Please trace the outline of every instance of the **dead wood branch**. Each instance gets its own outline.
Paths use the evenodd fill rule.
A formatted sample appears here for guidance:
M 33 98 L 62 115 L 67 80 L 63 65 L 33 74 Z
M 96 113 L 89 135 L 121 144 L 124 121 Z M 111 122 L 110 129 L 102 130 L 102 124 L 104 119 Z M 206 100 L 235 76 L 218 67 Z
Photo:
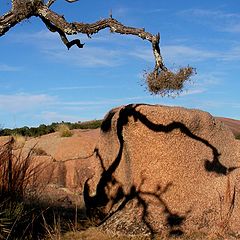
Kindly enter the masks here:
M 80 33 L 85 34 L 89 37 L 94 34 L 95 34 L 104 29 L 109 28 L 111 32 L 126 35 L 133 35 L 147 41 L 151 42 L 153 53 L 155 60 L 155 66 L 153 72 L 148 74 L 146 83 L 152 85 L 148 89 L 151 93 L 164 95 L 167 91 L 168 93 L 174 90 L 179 90 L 179 88 L 175 88 L 176 84 L 169 84 L 167 88 L 161 88 L 164 84 L 158 84 L 158 89 L 153 89 L 152 87 L 157 82 L 161 82 L 165 81 L 167 75 L 171 77 L 167 81 L 173 82 L 180 78 L 181 80 L 181 85 L 177 84 L 182 89 L 184 83 L 194 72 L 192 68 L 182 68 L 179 72 L 175 73 L 168 70 L 164 64 L 163 61 L 160 50 L 160 34 L 154 35 L 142 28 L 136 28 L 123 25 L 122 23 L 110 16 L 110 18 L 102 19 L 94 23 L 88 23 L 74 22 L 70 23 L 61 15 L 51 10 L 50 7 L 56 0 L 49 0 L 45 5 L 43 0 L 12 0 L 12 10 L 0 17 L 0 36 L 4 35 L 7 31 L 18 23 L 33 16 L 39 17 L 50 31 L 58 33 L 61 39 L 68 49 L 75 45 L 81 48 L 85 45 L 81 43 L 79 39 L 75 39 L 71 41 L 68 40 L 67 35 L 74 35 Z M 77 0 L 66 0 L 67 2 L 72 3 Z M 154 84 L 151 84 L 153 80 Z M 192 71 L 188 70 L 192 69 Z

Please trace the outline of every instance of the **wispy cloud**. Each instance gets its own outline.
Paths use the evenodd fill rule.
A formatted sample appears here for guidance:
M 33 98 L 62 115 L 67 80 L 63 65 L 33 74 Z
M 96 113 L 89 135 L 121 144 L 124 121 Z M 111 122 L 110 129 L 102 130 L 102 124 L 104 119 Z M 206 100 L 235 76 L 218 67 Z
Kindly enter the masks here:
M 180 45 L 168 45 L 162 46 L 162 54 L 167 61 L 171 63 L 180 64 L 188 64 L 191 62 L 199 62 L 208 60 L 225 61 L 239 61 L 240 59 L 240 44 L 235 46 L 234 46 L 224 51 L 224 50 L 220 51 L 220 50 L 216 51 L 214 50 L 194 47 L 190 46 Z M 136 49 L 131 52 L 127 54 L 149 62 L 153 63 L 154 61 L 153 53 L 152 53 L 151 49 L 146 48 L 140 49 L 142 50 Z
M 8 33 L 12 35 L 12 39 L 11 37 L 10 40 L 17 43 L 26 43 L 29 45 L 36 45 L 38 46 L 45 45 L 47 42 L 51 44 L 52 43 L 56 41 L 59 37 L 58 33 L 53 33 L 47 30 L 39 30 L 41 31 L 34 32 L 28 33 L 30 32 L 21 32 L 21 34 L 13 33 Z
M 184 62 L 193 62 L 202 61 L 207 59 L 216 58 L 219 56 L 219 52 L 210 51 L 182 45 L 164 45 L 166 46 L 162 46 L 162 55 L 166 57 L 169 62 L 181 63 L 184 59 Z M 151 49 L 144 48 L 146 49 L 137 50 L 131 52 L 130 55 L 131 55 L 149 62 L 154 62 L 154 58 Z
M 136 57 L 145 61 L 152 62 L 153 64 L 154 60 L 154 57 L 151 49 L 149 49 L 145 47 L 146 48 L 142 48 L 141 50 L 138 48 L 137 47 L 134 51 L 134 49 L 130 52 L 129 53 L 130 56 L 132 56 Z
M 156 9 L 146 10 L 144 12 L 145 14 L 149 14 L 160 13 L 166 12 L 168 10 L 161 8 L 154 8 Z
M 58 62 L 64 62 L 70 65 L 72 65 L 80 67 L 111 67 L 118 66 L 121 62 L 121 52 L 117 50 L 111 50 L 103 48 L 97 47 L 89 47 L 87 48 L 81 49 L 81 51 L 73 49 L 67 52 L 65 50 L 61 49 L 45 49 L 44 52 L 47 56 Z
M 32 117 L 40 119 L 44 122 L 49 122 L 47 123 L 55 122 L 59 122 L 63 121 L 70 122 L 76 122 L 80 120 L 78 116 L 74 115 L 70 115 L 61 113 L 54 111 L 42 111 L 41 113 L 34 116 Z
M 198 23 L 210 26 L 216 30 L 222 32 L 226 32 L 239 33 L 240 31 L 240 14 L 238 13 L 228 12 L 221 10 L 201 9 L 188 9 L 177 13 L 179 14 L 187 17 L 193 21 L 197 21 Z
M 121 7 L 118 7 L 114 9 L 113 10 L 112 12 L 114 17 L 119 18 L 127 16 L 129 14 L 130 8 L 123 6 L 119 6 Z
M 216 109 L 219 108 L 228 108 L 226 109 L 232 108 L 239 109 L 240 107 L 240 103 L 232 101 L 221 100 L 217 99 L 219 100 L 203 100 L 195 101 L 198 103 L 199 107 L 204 109 L 205 108 L 207 107 Z
M 216 85 L 222 84 L 223 78 L 225 78 L 225 73 L 221 71 L 214 71 L 210 72 L 207 72 L 198 74 L 195 76 L 196 82 L 195 84 L 194 82 L 194 86 L 199 87 L 203 87 L 208 88 L 210 86 L 215 86 L 216 88 Z
M 102 105 L 117 104 L 115 103 L 121 104 L 125 104 L 126 102 L 133 101 L 141 101 L 148 98 L 153 98 L 150 96 L 138 96 L 134 97 L 119 98 L 115 99 L 106 99 L 90 101 L 80 101 L 58 102 L 59 105 L 64 106 L 87 106 L 98 105 Z
M 108 89 L 117 88 L 121 88 L 121 86 L 113 86 L 97 85 L 94 85 L 90 86 L 73 86 L 59 87 L 51 88 L 48 90 L 53 91 L 65 91 L 80 90 L 86 90 L 90 89 L 88 90 L 95 89 Z
M 63 91 L 67 90 L 65 91 L 72 90 L 80 90 L 84 89 L 82 90 L 89 89 L 100 89 L 105 87 L 103 86 L 72 86 L 68 87 L 61 87 L 51 88 L 48 90 L 59 91 Z
M 200 9 L 194 8 L 196 9 L 190 9 L 184 10 L 178 13 L 181 13 L 179 14 L 190 15 L 188 14 L 198 17 L 202 17 L 206 18 L 207 17 L 219 19 L 220 18 L 224 19 L 235 18 L 239 18 L 240 20 L 240 14 L 228 12 L 225 12 L 221 10 L 216 10 L 204 9 Z
M 226 28 L 225 29 L 226 32 L 239 33 L 240 33 L 240 23 L 235 23 L 237 24 L 233 24 L 229 26 Z
M 102 36 L 98 36 L 91 41 L 95 43 L 94 46 L 90 45 L 81 49 L 74 47 L 67 51 L 66 46 L 62 43 L 58 34 L 46 30 L 42 30 L 34 33 L 22 33 L 21 35 L 17 35 L 17 37 L 13 37 L 13 41 L 35 46 L 43 53 L 42 57 L 43 56 L 53 60 L 57 62 L 64 62 L 64 64 L 80 67 L 112 67 L 120 65 L 122 62 L 122 58 L 123 54 L 120 50 L 112 49 L 108 48 L 108 44 L 101 45 L 97 43 L 107 42 L 111 43 L 111 39 Z M 83 43 L 87 38 L 84 34 L 79 36 L 75 36 L 81 38 Z
M 8 65 L 6 64 L 1 64 L 0 62 L 0 72 L 12 72 L 21 71 L 22 69 L 22 67 Z
M 21 112 L 33 109 L 37 107 L 44 106 L 46 106 L 51 103 L 55 102 L 55 97 L 50 96 L 43 94 L 36 95 L 22 94 L 17 94 L 13 95 L 0 95 L 0 109 L 10 112 Z
M 182 97 L 190 95 L 194 95 L 199 94 L 206 92 L 206 89 L 191 89 L 189 90 L 184 91 L 178 96 Z
M 216 53 L 216 52 L 203 49 L 200 49 L 192 47 L 181 45 L 169 45 L 167 46 L 163 46 L 162 51 L 164 55 L 168 57 L 169 60 L 174 62 L 174 58 L 175 60 L 176 58 L 181 60 L 183 59 L 187 59 L 187 61 L 202 61 L 207 59 L 214 58 L 218 57 L 218 53 Z

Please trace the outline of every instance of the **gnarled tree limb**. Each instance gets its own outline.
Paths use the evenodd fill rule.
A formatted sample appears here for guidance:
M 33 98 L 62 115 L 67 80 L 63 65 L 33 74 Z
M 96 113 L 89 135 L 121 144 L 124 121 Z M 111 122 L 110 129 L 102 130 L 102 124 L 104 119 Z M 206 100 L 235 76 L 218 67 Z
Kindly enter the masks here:
M 34 16 L 39 17 L 45 24 L 50 31 L 56 32 L 60 35 L 61 39 L 68 49 L 75 45 L 82 49 L 83 45 L 78 38 L 71 41 L 69 41 L 66 35 L 72 35 L 80 33 L 85 34 L 90 37 L 91 35 L 95 34 L 104 29 L 109 28 L 111 32 L 127 35 L 134 35 L 144 40 L 151 42 L 155 63 L 154 71 L 147 76 L 148 87 L 150 82 L 152 86 L 148 89 L 153 93 L 164 93 L 164 91 L 175 90 L 182 88 L 182 82 L 187 81 L 194 71 L 189 66 L 187 69 L 183 68 L 181 72 L 181 78 L 179 81 L 179 76 L 180 70 L 177 74 L 171 73 L 165 66 L 160 51 L 159 43 L 160 41 L 160 34 L 154 35 L 148 32 L 143 28 L 135 28 L 126 26 L 110 16 L 110 18 L 103 19 L 91 24 L 78 22 L 68 23 L 64 17 L 51 10 L 50 7 L 56 0 L 49 0 L 45 5 L 43 0 L 12 0 L 12 10 L 0 17 L 0 36 L 4 35 L 8 30 L 23 20 Z M 65 0 L 71 3 L 78 0 Z M 163 85 L 157 83 L 165 81 Z
M 165 71 L 168 69 L 163 65 L 163 60 L 160 53 L 159 42 L 160 38 L 160 34 L 154 35 L 150 33 L 145 31 L 145 29 L 141 28 L 135 28 L 126 26 L 121 23 L 112 17 L 105 19 L 100 20 L 94 23 L 89 24 L 83 23 L 74 22 L 69 24 L 63 17 L 52 11 L 48 7 L 43 5 L 42 7 L 38 8 L 38 14 L 42 19 L 43 21 L 47 21 L 51 23 L 55 28 L 68 35 L 71 35 L 79 33 L 86 34 L 89 36 L 93 35 L 106 28 L 109 28 L 111 32 L 127 35 L 134 35 L 151 42 L 155 58 L 156 63 L 155 70 L 159 70 L 160 69 Z

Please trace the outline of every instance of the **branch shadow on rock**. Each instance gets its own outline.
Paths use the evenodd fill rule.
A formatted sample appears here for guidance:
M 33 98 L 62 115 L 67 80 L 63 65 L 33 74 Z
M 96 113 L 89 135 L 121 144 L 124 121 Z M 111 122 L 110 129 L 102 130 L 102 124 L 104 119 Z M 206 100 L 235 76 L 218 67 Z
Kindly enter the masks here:
M 124 145 L 123 128 L 129 123 L 129 117 L 133 117 L 135 122 L 139 121 L 149 129 L 155 132 L 169 133 L 176 129 L 180 130 L 183 134 L 192 139 L 202 143 L 212 151 L 212 160 L 207 160 L 203 163 L 204 167 L 207 172 L 214 172 L 220 175 L 226 175 L 236 169 L 236 167 L 231 167 L 229 168 L 223 165 L 219 160 L 220 154 L 216 147 L 215 147 L 208 141 L 192 133 L 186 125 L 180 122 L 173 122 L 167 125 L 153 123 L 143 114 L 136 110 L 139 105 L 135 104 L 131 104 L 120 109 L 116 125 L 116 132 L 119 144 L 119 148 L 118 153 L 111 165 L 107 169 L 104 165 L 104 160 L 101 155 L 99 149 L 95 148 L 95 153 L 100 162 L 102 169 L 102 173 L 96 188 L 96 192 L 95 196 L 90 196 L 90 188 L 87 180 L 84 186 L 84 199 L 86 206 L 88 215 L 91 216 L 92 213 L 96 214 L 96 208 L 99 212 L 99 223 L 100 225 L 116 213 L 120 211 L 132 200 L 136 200 L 138 206 L 143 207 L 141 219 L 148 229 L 151 235 L 155 234 L 155 231 L 149 219 L 149 203 L 144 199 L 147 196 L 156 200 L 160 206 L 165 210 L 163 211 L 169 231 L 169 235 L 182 235 L 183 233 L 181 226 L 186 219 L 188 212 L 183 217 L 175 213 L 171 212 L 166 202 L 163 200 L 162 195 L 171 187 L 172 183 L 170 183 L 162 189 L 158 184 L 155 191 L 151 192 L 142 191 L 141 188 L 145 180 L 143 177 L 140 186 L 131 186 L 129 193 L 124 193 L 123 186 L 118 182 L 114 176 L 114 173 L 120 164 L 122 157 Z M 112 120 L 116 112 L 112 109 L 106 117 L 102 124 L 101 129 L 104 132 L 111 132 Z M 117 190 L 114 197 L 109 197 L 108 192 L 110 186 L 117 186 Z M 112 207 L 106 214 L 102 209 L 111 201 L 112 203 Z

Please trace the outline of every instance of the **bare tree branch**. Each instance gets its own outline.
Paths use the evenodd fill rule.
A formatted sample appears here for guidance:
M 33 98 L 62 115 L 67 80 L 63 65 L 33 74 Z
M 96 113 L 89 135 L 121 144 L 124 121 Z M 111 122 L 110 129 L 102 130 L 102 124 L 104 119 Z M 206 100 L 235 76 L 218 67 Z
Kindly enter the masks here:
M 154 35 L 148 32 L 146 32 L 144 28 L 135 28 L 126 26 L 121 23 L 115 19 L 111 17 L 106 19 L 103 19 L 91 24 L 74 22 L 75 23 L 68 23 L 63 17 L 52 11 L 48 8 L 46 6 L 42 6 L 42 7 L 38 9 L 38 13 L 42 20 L 50 22 L 55 28 L 68 35 L 71 35 L 79 33 L 86 34 L 89 36 L 93 35 L 106 28 L 109 28 L 111 32 L 116 33 L 127 35 L 134 35 L 151 42 L 155 59 L 155 70 L 162 70 L 166 71 L 168 69 L 163 65 L 163 60 L 161 56 L 159 45 L 160 38 L 160 34 Z
M 23 20 L 27 19 L 33 16 L 36 16 L 36 11 L 39 6 L 43 4 L 42 1 L 43 0 L 12 0 L 12 9 L 7 13 L 2 16 L 0 16 L 0 36 L 4 35 L 7 31 Z
M 86 23 L 76 22 L 70 23 L 66 21 L 64 17 L 50 10 L 49 7 L 57 0 L 49 0 L 45 5 L 43 0 L 12 0 L 12 7 L 11 11 L 0 17 L 0 36 L 4 35 L 8 30 L 23 20 L 31 17 L 32 16 L 40 17 L 50 31 L 56 32 L 60 35 L 61 39 L 68 49 L 75 45 L 81 48 L 85 45 L 81 43 L 79 39 L 76 39 L 69 41 L 66 35 L 72 35 L 80 33 L 85 34 L 89 37 L 94 34 L 95 34 L 104 29 L 109 28 L 111 32 L 126 35 L 134 35 L 144 40 L 151 42 L 153 53 L 155 60 L 155 66 L 153 72 L 149 73 L 146 77 L 149 91 L 155 94 L 159 93 L 165 96 L 165 92 L 182 89 L 184 81 L 187 81 L 194 72 L 194 69 L 190 67 L 182 68 L 178 73 L 173 73 L 166 68 L 163 62 L 159 46 L 160 40 L 160 34 L 154 35 L 148 32 L 143 28 L 136 28 L 125 26 L 110 15 L 110 18 L 103 19 L 93 23 Z M 72 3 L 78 0 L 66 0 L 67 2 Z
M 72 3 L 77 1 L 79 0 L 64 0 L 70 3 Z
M 47 7 L 49 8 L 56 0 L 49 0 L 46 4 Z

